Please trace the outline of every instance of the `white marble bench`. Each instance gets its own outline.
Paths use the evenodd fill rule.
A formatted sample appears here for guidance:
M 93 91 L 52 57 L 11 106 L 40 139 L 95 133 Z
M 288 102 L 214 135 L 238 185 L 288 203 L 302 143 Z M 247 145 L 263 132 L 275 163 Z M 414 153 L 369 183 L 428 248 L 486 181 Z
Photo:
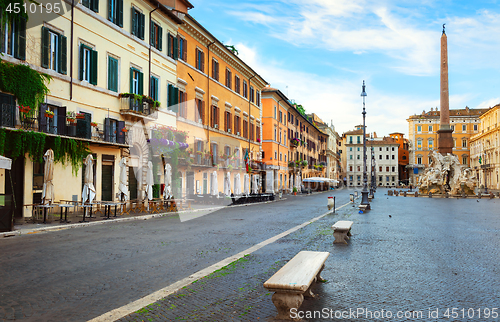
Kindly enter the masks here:
M 269 279 L 264 283 L 264 287 L 270 291 L 275 292 L 271 298 L 278 312 L 277 319 L 291 319 L 290 312 L 292 308 L 298 309 L 302 304 L 304 297 L 315 297 L 311 290 L 313 282 L 318 281 L 324 281 L 320 275 L 324 267 L 324 264 L 330 253 L 328 252 L 301 251 Z
M 333 235 L 335 239 L 334 243 L 342 243 L 347 244 L 347 241 L 351 235 L 350 231 L 353 224 L 353 221 L 338 221 L 331 227 L 333 230 Z

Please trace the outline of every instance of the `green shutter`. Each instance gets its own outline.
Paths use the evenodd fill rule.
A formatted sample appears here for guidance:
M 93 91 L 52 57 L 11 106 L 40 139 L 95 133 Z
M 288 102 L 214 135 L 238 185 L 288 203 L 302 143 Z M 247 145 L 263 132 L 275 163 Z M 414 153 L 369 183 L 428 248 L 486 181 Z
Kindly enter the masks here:
M 139 24 L 138 13 L 135 9 L 134 7 L 131 8 L 132 22 L 132 29 L 131 31 L 132 35 L 138 36 L 138 29 L 139 31 L 138 24 Z
M 99 12 L 99 0 L 91 0 L 91 10 L 92 10 L 97 13 Z
M 85 46 L 82 44 L 80 44 L 80 48 L 79 52 L 80 56 L 79 61 L 79 80 L 83 80 L 84 61 L 84 52 Z
M 162 27 L 158 27 L 158 50 L 161 51 L 162 51 Z
M 168 31 L 167 34 L 167 55 L 170 56 L 171 56 L 172 46 L 171 35 Z
M 26 22 L 24 19 L 20 19 L 15 22 L 15 33 L 14 37 L 15 41 L 14 45 L 14 57 L 21 60 L 25 60 L 26 52 Z
M 86 7 L 90 8 L 90 0 L 82 0 L 82 5 Z
M 109 55 L 108 64 L 108 89 L 117 92 L 118 90 L 117 85 L 118 87 L 117 77 L 118 79 L 118 60 L 110 56 Z
M 44 68 L 49 68 L 49 31 L 46 27 L 42 27 L 42 53 L 41 66 Z
M 167 106 L 170 111 L 170 107 L 172 104 L 172 85 L 170 84 L 168 84 L 167 91 Z
M 66 75 L 67 71 L 67 39 L 64 35 L 59 35 L 59 63 L 58 65 L 60 73 Z
M 123 0 L 117 0 L 117 24 L 118 26 L 123 27 Z
M 138 93 L 139 95 L 143 95 L 143 73 L 141 72 L 139 72 L 138 83 Z
M 91 62 L 90 79 L 90 83 L 94 85 L 97 85 L 97 81 L 98 71 L 97 67 L 98 61 L 98 55 L 97 51 L 93 50 L 91 50 Z
M 145 36 L 145 15 L 141 13 L 139 13 L 139 38 L 143 40 L 144 40 Z
M 179 39 L 177 37 L 173 37 L 172 42 L 173 40 L 173 48 L 174 50 L 173 55 L 173 59 L 176 60 L 177 60 L 179 55 L 178 54 L 178 49 L 179 51 L 178 46 L 179 48 L 178 43 Z
M 108 19 L 113 22 L 115 22 L 113 11 L 112 12 L 113 2 L 116 0 L 108 0 Z
M 150 45 L 154 45 L 154 28 L 153 23 L 154 22 L 150 21 Z
M 134 93 L 133 90 L 133 79 L 134 69 L 132 68 L 130 68 L 130 93 Z
M 178 89 L 176 87 L 172 86 L 172 108 L 171 110 L 176 113 L 178 113 L 178 109 L 179 93 Z

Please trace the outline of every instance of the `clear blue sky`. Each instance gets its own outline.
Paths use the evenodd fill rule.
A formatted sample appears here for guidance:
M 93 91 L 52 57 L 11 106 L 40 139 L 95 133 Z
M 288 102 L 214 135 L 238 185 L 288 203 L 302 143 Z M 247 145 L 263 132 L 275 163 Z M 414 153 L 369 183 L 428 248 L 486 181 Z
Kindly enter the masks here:
M 443 22 L 448 39 L 450 108 L 487 108 L 500 103 L 500 7 L 496 0 L 489 1 L 365 0 L 320 0 L 298 1 L 294 0 L 242 1 L 216 0 L 210 1 L 190 0 L 194 7 L 189 13 L 224 44 L 235 46 L 241 58 L 274 87 L 278 88 L 290 98 L 303 105 L 308 113 L 315 112 L 325 121 L 332 121 L 340 135 L 362 123 L 362 100 L 360 96 L 362 81 L 366 81 L 367 130 L 381 136 L 394 132 L 408 133 L 407 117 L 439 106 L 440 44 Z

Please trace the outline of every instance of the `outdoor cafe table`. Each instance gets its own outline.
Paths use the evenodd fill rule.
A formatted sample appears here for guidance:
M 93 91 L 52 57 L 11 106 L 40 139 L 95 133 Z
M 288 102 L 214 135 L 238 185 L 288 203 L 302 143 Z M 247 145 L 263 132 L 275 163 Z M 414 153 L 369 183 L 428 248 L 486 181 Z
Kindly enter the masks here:
M 101 202 L 101 205 L 104 206 L 104 216 L 103 216 L 105 220 L 110 219 L 110 214 L 111 206 L 114 206 L 114 217 L 117 217 L 116 213 L 117 207 L 118 205 L 122 205 L 124 203 L 122 202 L 113 202 L 109 201 L 111 202 Z
M 47 223 L 46 219 L 48 208 L 52 208 L 58 205 L 50 204 L 39 204 L 34 206 L 37 208 L 42 208 L 43 210 L 43 215 L 44 217 L 43 222 L 44 224 Z
M 83 220 L 78 222 L 87 222 L 89 221 L 85 220 L 86 216 L 86 212 L 89 207 L 90 209 L 89 208 L 90 211 L 89 218 L 94 218 L 96 217 L 92 217 L 92 208 L 95 204 L 97 207 L 97 204 L 96 203 L 93 203 L 89 204 L 84 204 L 82 205 L 83 209 Z
M 63 223 L 69 223 L 71 222 L 67 220 L 67 214 L 68 208 L 73 207 L 75 206 L 71 204 L 59 204 L 56 206 L 60 207 L 61 211 L 60 222 Z M 63 219 L 63 208 L 65 208 L 65 212 L 64 221 Z

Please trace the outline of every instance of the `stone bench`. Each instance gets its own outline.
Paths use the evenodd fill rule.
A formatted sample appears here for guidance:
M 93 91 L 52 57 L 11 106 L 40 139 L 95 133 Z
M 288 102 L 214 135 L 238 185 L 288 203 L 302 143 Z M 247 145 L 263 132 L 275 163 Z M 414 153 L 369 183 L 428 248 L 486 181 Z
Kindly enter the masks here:
M 331 227 L 333 230 L 333 235 L 335 239 L 334 243 L 342 243 L 347 244 L 347 241 L 351 235 L 350 231 L 353 224 L 353 221 L 338 221 Z
M 313 282 L 320 281 L 324 281 L 320 275 L 325 265 L 324 264 L 330 253 L 328 252 L 301 251 L 262 285 L 271 292 L 275 292 L 272 297 L 272 301 L 278 312 L 276 319 L 291 319 L 290 310 L 294 308 L 297 310 L 302 304 L 304 297 L 315 297 L 311 290 Z

